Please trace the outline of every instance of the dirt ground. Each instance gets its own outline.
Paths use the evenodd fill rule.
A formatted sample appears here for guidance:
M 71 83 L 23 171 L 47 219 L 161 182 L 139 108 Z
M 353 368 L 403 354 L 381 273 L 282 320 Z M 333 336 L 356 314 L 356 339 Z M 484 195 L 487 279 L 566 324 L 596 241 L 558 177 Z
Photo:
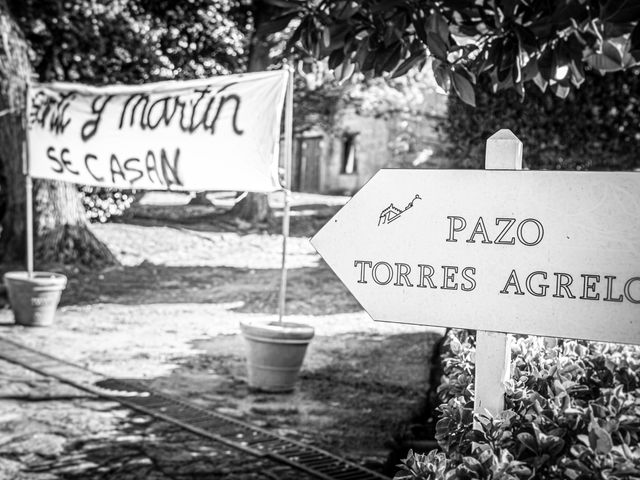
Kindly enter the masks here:
M 234 221 L 222 214 L 230 206 L 231 196 L 215 195 L 212 206 L 188 206 L 185 194 L 153 193 L 147 195 L 118 222 L 94 226 L 94 231 L 116 253 L 122 265 L 101 271 L 49 266 L 70 276 L 53 328 L 28 328 L 15 326 L 9 308 L 0 309 L 0 335 L 115 377 L 142 379 L 154 387 L 299 440 L 308 442 L 381 472 L 395 440 L 420 427 L 413 424 L 420 413 L 428 387 L 429 357 L 442 331 L 419 326 L 373 322 L 311 247 L 308 239 L 348 198 L 295 194 L 288 252 L 287 320 L 311 324 L 317 333 L 309 348 L 296 390 L 287 394 L 265 394 L 248 389 L 243 340 L 239 333 L 239 321 L 244 318 L 276 318 L 282 242 L 279 223 L 261 228 Z M 136 458 L 140 468 L 157 465 L 171 447 L 183 454 L 187 444 L 177 431 L 155 431 L 151 421 L 109 402 L 99 402 L 76 391 L 12 365 L 0 361 L 0 478 L 40 479 L 73 478 L 130 478 L 112 474 L 114 458 Z M 127 456 L 121 448 L 138 445 L 142 436 L 155 450 L 144 457 Z M 78 453 L 98 445 L 112 454 L 92 460 Z M 232 468 L 250 468 L 232 464 L 230 478 L 245 478 Z M 281 199 L 274 194 L 272 204 L 280 216 Z M 67 458 L 76 458 L 72 468 L 65 468 Z M 193 438 L 194 450 L 204 443 Z M 130 479 L 142 474 L 136 469 Z

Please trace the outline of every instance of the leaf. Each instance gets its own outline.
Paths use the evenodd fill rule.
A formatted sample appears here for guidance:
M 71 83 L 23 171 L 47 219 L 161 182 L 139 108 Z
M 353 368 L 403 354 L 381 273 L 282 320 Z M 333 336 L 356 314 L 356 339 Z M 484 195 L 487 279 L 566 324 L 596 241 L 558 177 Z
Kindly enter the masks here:
M 394 475 L 393 480 L 413 480 L 417 477 L 410 472 L 405 472 L 401 471 L 399 472 Z
M 471 81 L 458 71 L 454 70 L 452 73 L 452 78 L 451 78 L 453 86 L 458 96 L 466 103 L 474 107 L 476 106 L 475 92 Z
M 468 468 L 470 470 L 476 472 L 481 472 L 482 470 L 482 465 L 480 461 L 473 457 L 469 456 L 465 456 L 464 458 L 463 456 L 463 462 L 464 466 Z
M 304 23 L 304 19 L 297 28 L 296 28 L 287 42 L 285 47 L 285 51 L 291 51 L 294 47 L 296 43 L 300 40 L 303 30 Z
M 436 34 L 441 41 L 448 47 L 450 45 L 449 36 L 449 27 L 447 22 L 444 18 L 440 13 L 436 11 L 427 18 L 427 31 Z
M 538 48 L 538 43 L 534 34 L 527 28 L 515 23 L 514 28 L 520 49 L 524 51 L 528 54 L 535 52 Z
M 636 0 L 609 0 L 601 7 L 600 16 L 603 21 L 615 23 L 621 23 L 637 21 L 640 17 L 640 3 Z
M 564 474 L 570 479 L 568 480 L 577 480 L 581 474 L 577 471 L 569 468 L 564 470 Z
M 387 72 L 393 71 L 404 55 L 404 53 L 402 50 L 402 44 L 399 42 L 389 48 L 390 52 L 389 53 L 382 64 L 382 71 Z
M 522 82 L 526 82 L 530 80 L 535 79 L 539 74 L 538 66 L 536 60 L 532 59 L 525 65 L 521 67 Z
M 561 452 L 565 445 L 564 440 L 554 435 L 548 435 L 542 434 L 541 439 L 541 448 L 552 455 L 556 456 Z
M 450 342 L 449 347 L 451 351 L 454 355 L 458 355 L 462 350 L 462 345 L 460 341 L 457 337 L 452 337 Z M 435 62 L 434 65 L 435 67 Z
M 426 52 L 422 51 L 413 54 L 405 60 L 393 71 L 392 78 L 396 78 L 406 74 L 409 70 L 418 63 L 426 58 Z
M 369 52 L 368 45 L 368 41 L 361 41 L 361 42 L 353 58 L 353 62 L 362 70 L 366 59 L 367 59 Z
M 368 52 L 363 62 L 360 66 L 360 71 L 365 72 L 373 70 L 375 64 L 378 57 L 378 56 L 377 52 L 373 51 L 366 51 Z
M 344 53 L 342 49 L 335 49 L 330 55 L 328 61 L 328 66 L 330 69 L 334 69 L 338 67 L 339 65 L 343 63 L 345 57 Z
M 427 46 L 431 54 L 437 58 L 443 61 L 447 61 L 447 48 L 444 42 L 443 42 L 438 35 L 432 32 L 427 32 Z
M 510 77 L 517 68 L 517 60 L 518 46 L 516 41 L 505 41 L 502 47 L 501 56 L 499 60 L 497 72 L 499 82 L 505 82 Z
M 355 64 L 349 61 L 345 61 L 338 67 L 335 73 L 336 78 L 340 84 L 341 84 L 348 80 L 352 76 L 355 71 Z
M 623 54 L 625 47 L 626 41 L 622 39 L 608 39 L 602 43 L 602 53 L 606 55 L 615 61 L 622 62 Z
M 533 452 L 537 452 L 537 444 L 535 439 L 532 434 L 526 432 L 522 432 L 517 435 L 518 441 L 525 447 Z
M 340 20 L 346 20 L 350 18 L 360 10 L 358 2 L 352 1 L 345 1 L 342 8 L 337 14 L 336 18 Z
M 494 458 L 494 454 L 492 450 L 489 448 L 484 450 L 478 455 L 477 464 L 474 464 L 479 467 L 478 470 L 480 470 L 482 464 L 491 464 Z M 470 457 L 465 457 L 468 458 Z
M 632 30 L 633 30 L 634 24 L 630 23 L 617 23 L 605 22 L 602 26 L 602 36 L 605 38 L 628 37 Z
M 301 4 L 299 2 L 292 0 L 262 0 L 264 1 L 264 3 L 272 5 L 277 7 L 290 9 L 293 8 L 297 9 L 301 8 Z
M 448 93 L 451 87 L 451 78 L 449 69 L 447 64 L 437 59 L 433 61 L 432 66 L 433 71 L 436 82 L 444 91 Z M 458 349 L 461 350 L 461 346 L 459 342 L 456 338 Z M 452 350 L 455 344 L 452 340 Z
M 425 23 L 426 23 L 424 19 L 420 17 L 415 17 L 417 18 L 413 18 L 412 23 L 414 27 L 416 34 L 421 41 L 425 44 L 427 43 L 427 32 L 425 27 Z
M 488 48 L 485 49 L 482 53 L 484 57 L 476 71 L 480 73 L 486 71 L 488 71 L 495 67 L 499 61 L 502 54 L 502 46 L 501 42 L 493 41 Z
M 636 60 L 640 60 L 640 22 L 638 22 L 631 33 L 629 40 L 630 41 L 629 52 Z
M 611 436 L 608 431 L 599 426 L 594 422 L 590 424 L 589 435 L 589 439 L 591 447 L 598 453 L 608 454 L 611 450 L 613 446 L 613 442 Z
M 625 52 L 624 57 L 623 55 L 622 61 L 623 69 L 626 69 L 637 65 L 638 63 L 634 56 L 632 56 L 629 52 Z
M 548 18 L 542 17 L 539 21 L 550 23 L 551 25 L 556 24 L 556 26 L 563 27 L 569 25 L 572 19 L 578 22 L 584 21 L 589 15 L 587 7 L 584 2 L 567 0 L 555 1 L 556 7 L 550 19 Z
M 540 74 L 543 79 L 547 81 L 553 78 L 553 54 L 550 48 L 546 48 L 543 52 L 538 61 L 538 67 Z
M 324 26 L 322 30 L 322 37 L 323 45 L 325 48 L 329 48 L 331 44 L 331 34 L 330 29 L 328 26 Z
M 400 50 L 401 46 L 399 42 L 395 44 L 378 50 L 373 65 L 376 76 L 380 76 L 383 72 L 388 71 L 388 66 L 391 65 L 392 70 L 397 64 L 400 58 Z
M 571 81 L 575 87 L 579 88 L 583 84 L 585 80 L 585 75 L 583 67 L 581 62 L 577 62 L 573 59 L 570 64 L 571 76 Z
M 372 13 L 376 13 L 396 9 L 394 8 L 402 6 L 406 4 L 405 0 L 380 0 L 371 6 L 370 10 Z
M 448 7 L 451 8 L 451 9 L 461 11 L 467 8 L 470 8 L 474 6 L 474 0 L 445 0 L 447 1 L 443 3 Z
M 585 60 L 588 65 L 601 72 L 613 72 L 621 70 L 623 67 L 620 62 L 615 61 L 608 56 L 604 54 L 596 54 L 589 55 Z
M 570 69 L 569 65 L 571 61 L 570 51 L 568 45 L 564 42 L 559 42 L 556 46 L 554 53 L 553 59 L 554 69 L 554 78 L 557 80 L 562 80 L 568 77 Z
M 516 12 L 518 5 L 519 2 L 516 0 L 503 0 L 502 3 L 502 9 L 506 18 L 513 18 Z
M 282 31 L 286 28 L 292 19 L 298 17 L 298 12 L 293 12 L 275 18 L 269 21 L 264 23 L 261 27 L 261 31 L 265 34 L 270 34 Z
M 449 436 L 452 427 L 450 418 L 442 418 L 436 422 L 436 439 L 447 439 Z

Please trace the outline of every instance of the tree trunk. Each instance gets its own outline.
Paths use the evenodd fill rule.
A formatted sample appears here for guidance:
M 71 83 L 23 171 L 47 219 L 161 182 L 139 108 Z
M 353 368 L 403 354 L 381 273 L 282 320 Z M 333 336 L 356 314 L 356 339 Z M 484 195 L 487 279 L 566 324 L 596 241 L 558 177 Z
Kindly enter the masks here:
M 27 42 L 10 14 L 6 0 L 0 0 L 0 114 L 0 190 L 3 194 L 0 201 L 4 201 L 0 237 L 0 262 L 9 264 L 24 261 L 26 252 L 25 240 L 25 191 L 22 167 L 22 152 L 25 135 L 23 122 L 25 109 L 25 87 L 30 74 Z M 36 185 L 34 216 L 36 240 L 36 257 L 38 261 L 63 263 L 76 262 L 92 266 L 116 263 L 115 258 L 105 245 L 96 238 L 90 230 L 79 199 L 77 188 L 73 185 L 56 182 L 40 181 Z
M 13 263 L 19 260 L 24 260 L 26 249 L 24 240 L 25 226 L 25 197 L 24 178 L 22 174 L 22 152 L 24 135 L 23 114 L 25 103 L 26 85 L 30 71 L 26 41 L 10 15 L 5 0 L 0 0 L 0 188 L 3 214 L 0 235 L 0 260 L 7 263 Z
M 251 37 L 250 44 L 248 64 L 248 72 L 254 72 L 266 70 L 270 63 L 270 58 L 271 44 L 269 40 L 269 32 L 264 30 L 268 21 L 276 16 L 280 9 L 260 0 L 254 0 L 253 7 L 254 29 Z M 260 193 L 248 193 L 248 195 L 231 209 L 229 213 L 253 224 L 269 222 L 273 221 L 273 213 L 268 202 L 268 195 Z
M 46 263 L 76 263 L 88 266 L 102 266 L 116 264 L 117 260 L 108 247 L 93 234 L 87 221 L 85 212 L 80 199 L 80 194 L 75 186 L 64 182 L 54 181 L 37 181 L 34 198 L 35 208 L 34 214 L 35 220 L 35 250 L 38 261 Z
M 207 193 L 208 192 L 205 191 L 201 192 L 196 192 L 195 196 L 191 198 L 188 204 L 190 205 L 197 206 L 211 206 L 213 205 L 211 201 L 206 197 Z

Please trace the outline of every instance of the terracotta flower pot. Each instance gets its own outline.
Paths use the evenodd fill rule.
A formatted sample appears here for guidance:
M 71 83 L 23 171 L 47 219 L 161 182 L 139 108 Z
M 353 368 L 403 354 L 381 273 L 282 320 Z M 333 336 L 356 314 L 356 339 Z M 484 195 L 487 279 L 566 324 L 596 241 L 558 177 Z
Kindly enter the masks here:
M 314 335 L 314 328 L 307 325 L 289 322 L 265 321 L 250 320 L 240 322 L 241 330 L 246 341 L 248 357 L 248 380 L 251 387 L 270 392 L 284 392 L 293 390 L 309 343 Z
M 7 291 L 10 305 L 13 311 L 16 324 L 28 326 L 47 326 L 52 324 L 62 292 L 66 286 L 67 279 L 64 275 L 48 272 L 34 272 L 30 278 L 27 271 L 14 271 L 5 273 L 3 278 Z

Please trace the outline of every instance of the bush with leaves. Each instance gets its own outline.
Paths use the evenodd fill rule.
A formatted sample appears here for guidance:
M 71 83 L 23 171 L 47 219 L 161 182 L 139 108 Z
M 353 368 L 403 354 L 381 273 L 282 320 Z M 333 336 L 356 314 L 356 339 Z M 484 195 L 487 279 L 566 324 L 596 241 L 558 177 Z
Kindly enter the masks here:
M 477 108 L 470 107 L 455 97 L 450 96 L 448 115 L 441 127 L 449 143 L 445 153 L 447 157 L 452 159 L 456 168 L 481 168 L 484 164 L 485 140 L 501 128 L 509 128 L 523 141 L 525 162 L 530 169 L 571 170 L 629 170 L 640 167 L 637 152 L 640 148 L 640 70 L 610 74 L 605 77 L 590 73 L 581 89 L 574 91 L 564 100 L 560 100 L 549 91 L 542 93 L 535 87 L 527 88 L 527 96 L 522 102 L 514 91 L 491 92 L 488 83 L 480 83 L 477 93 Z
M 248 43 L 247 7 L 237 0 L 191 0 L 187 2 L 172 2 L 164 0 L 106 0 L 98 2 L 91 0 L 70 0 L 63 2 L 53 2 L 45 0 L 14 0 L 9 3 L 31 48 L 30 57 L 39 81 L 64 81 L 98 85 L 121 84 L 139 84 L 153 81 L 202 78 L 244 70 Z M 125 210 L 133 199 L 129 193 L 113 189 L 80 187 L 81 199 L 90 220 L 104 222 Z M 0 191 L 0 219 L 4 203 Z
M 289 42 L 313 57 L 323 59 L 344 78 L 358 71 L 370 76 L 402 76 L 415 66 L 423 65 L 428 55 L 433 58 L 433 70 L 438 84 L 445 90 L 457 94 L 466 104 L 475 105 L 474 84 L 480 79 L 490 82 L 494 90 L 510 89 L 524 97 L 526 85 L 534 84 L 542 90 L 549 89 L 559 98 L 564 98 L 583 84 L 587 68 L 604 74 L 637 66 L 640 60 L 640 2 L 633 0 L 479 1 L 475 0 L 425 1 L 403 0 L 365 1 L 332 1 L 266 0 L 288 7 L 291 16 L 300 16 L 301 20 Z
M 80 189 L 82 202 L 88 218 L 92 222 L 104 223 L 108 221 L 113 217 L 122 215 L 132 203 L 134 199 L 134 195 L 130 192 L 113 189 L 102 188 L 87 186 L 81 186 Z
M 640 478 L 640 347 L 565 340 L 555 348 L 546 349 L 541 337 L 517 337 L 512 346 L 512 370 L 505 397 L 505 410 L 498 417 L 478 416 L 479 428 L 473 430 L 474 366 L 474 337 L 467 332 L 453 332 L 447 339 L 448 351 L 444 360 L 445 378 L 439 390 L 443 403 L 435 437 L 444 453 L 424 455 L 410 453 L 395 479 L 445 480 L 450 479 L 514 480 L 534 478 L 584 480 L 606 479 L 627 480 Z

